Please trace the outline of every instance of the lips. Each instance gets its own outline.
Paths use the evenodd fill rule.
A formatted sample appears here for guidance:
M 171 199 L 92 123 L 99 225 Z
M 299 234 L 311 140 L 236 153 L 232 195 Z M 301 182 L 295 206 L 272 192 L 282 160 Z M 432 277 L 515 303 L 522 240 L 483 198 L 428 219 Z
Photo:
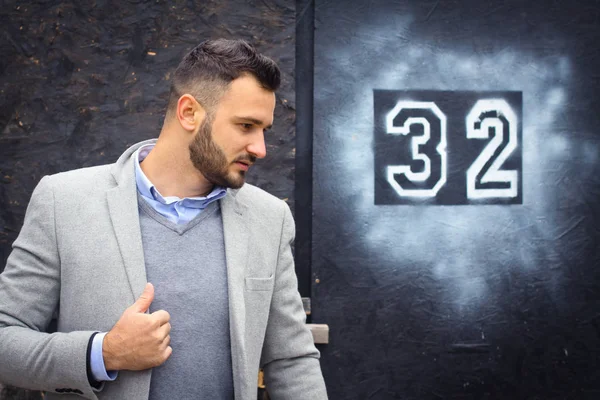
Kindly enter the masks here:
M 242 170 L 247 171 L 249 169 L 250 165 L 250 164 L 243 161 L 238 161 L 234 163 L 239 166 Z
M 253 165 L 256 160 L 256 157 L 250 154 L 246 154 L 241 156 L 234 160 L 233 164 L 236 164 L 242 171 L 246 171 Z

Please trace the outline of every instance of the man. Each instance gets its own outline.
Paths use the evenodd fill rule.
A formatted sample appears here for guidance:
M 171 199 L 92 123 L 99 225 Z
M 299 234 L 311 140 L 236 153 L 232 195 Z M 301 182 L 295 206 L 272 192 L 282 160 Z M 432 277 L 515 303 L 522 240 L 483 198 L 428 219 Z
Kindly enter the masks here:
M 272 399 L 327 399 L 313 338 L 304 324 L 305 318 L 297 288 L 290 245 L 294 237 L 294 223 L 286 203 L 244 182 L 246 172 L 257 159 L 265 157 L 264 133 L 272 124 L 280 73 L 276 64 L 243 41 L 217 40 L 204 42 L 187 54 L 174 74 L 168 108 L 159 138 L 139 143 L 128 149 L 115 164 L 76 170 L 43 178 L 34 190 L 21 231 L 0 280 L 0 382 L 47 391 L 47 399 L 81 396 L 91 399 L 255 399 L 259 365 L 264 368 L 267 387 Z M 58 333 L 43 333 L 55 313 L 58 321 Z

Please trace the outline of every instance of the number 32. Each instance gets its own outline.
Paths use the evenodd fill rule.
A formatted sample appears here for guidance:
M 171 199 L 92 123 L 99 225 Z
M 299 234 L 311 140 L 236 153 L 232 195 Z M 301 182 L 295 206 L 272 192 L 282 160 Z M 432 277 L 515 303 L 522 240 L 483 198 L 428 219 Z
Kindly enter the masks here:
M 434 197 L 446 182 L 446 117 L 434 102 L 401 101 L 386 115 L 386 133 L 394 135 L 408 135 L 411 131 L 411 125 L 420 124 L 423 128 L 423 135 L 415 136 L 411 139 L 411 151 L 413 160 L 422 161 L 424 165 L 423 172 L 413 172 L 411 165 L 391 165 L 387 167 L 387 181 L 401 197 Z M 515 198 L 518 194 L 517 189 L 518 174 L 516 170 L 500 170 L 503 164 L 517 147 L 517 117 L 507 102 L 502 99 L 482 99 L 477 102 L 466 117 L 466 137 L 470 139 L 488 139 L 491 131 L 493 131 L 492 138 L 466 172 L 466 181 L 467 197 L 471 199 L 500 198 Z M 398 175 L 404 175 L 407 181 L 420 186 L 405 187 L 394 178 Z M 418 117 L 406 117 L 404 112 L 399 126 L 393 123 L 402 110 Z M 432 162 L 438 165 L 432 169 Z

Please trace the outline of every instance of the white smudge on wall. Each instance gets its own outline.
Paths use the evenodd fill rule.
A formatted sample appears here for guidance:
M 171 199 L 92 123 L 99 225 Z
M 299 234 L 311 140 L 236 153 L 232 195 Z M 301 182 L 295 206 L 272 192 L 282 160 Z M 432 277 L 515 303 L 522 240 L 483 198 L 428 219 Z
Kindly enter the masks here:
M 485 277 L 496 272 L 492 268 L 507 270 L 513 268 L 548 268 L 559 258 L 548 256 L 553 252 L 548 225 L 555 226 L 561 218 L 556 212 L 556 162 L 566 163 L 573 158 L 573 152 L 580 152 L 587 163 L 595 163 L 598 159 L 597 144 L 580 142 L 555 128 L 557 119 L 562 116 L 569 97 L 570 61 L 566 56 L 558 55 L 540 57 L 524 50 L 505 48 L 487 52 L 463 51 L 431 44 L 410 36 L 411 18 L 405 18 L 392 29 L 386 26 L 363 26 L 351 39 L 335 48 L 317 49 L 316 54 L 325 59 L 324 63 L 317 63 L 315 109 L 316 121 L 327 121 L 315 135 L 315 192 L 331 190 L 324 182 L 333 182 L 336 187 L 335 196 L 341 196 L 351 216 L 346 223 L 360 228 L 370 254 L 377 254 L 404 266 L 423 265 L 431 269 L 432 276 L 447 285 L 456 306 L 484 299 L 488 289 Z M 501 91 L 523 91 L 523 206 L 374 206 L 373 139 L 373 89 L 411 89 Z M 319 73 L 320 65 L 337 65 L 336 72 Z M 337 75 L 337 80 L 321 79 Z M 539 224 L 542 217 L 546 225 Z

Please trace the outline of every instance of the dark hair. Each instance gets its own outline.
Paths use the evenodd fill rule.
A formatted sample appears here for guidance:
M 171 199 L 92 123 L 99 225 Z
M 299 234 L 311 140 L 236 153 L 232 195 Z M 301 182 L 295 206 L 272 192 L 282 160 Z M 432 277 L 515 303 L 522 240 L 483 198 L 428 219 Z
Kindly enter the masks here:
M 215 106 L 231 81 L 246 73 L 254 76 L 262 87 L 273 92 L 279 88 L 280 82 L 280 70 L 276 63 L 271 59 L 257 52 L 253 46 L 243 40 L 216 39 L 202 42 L 186 55 L 175 70 L 170 89 L 170 95 L 167 113 L 175 110 L 180 96 L 186 93 L 192 94 L 202 106 L 210 110 Z

